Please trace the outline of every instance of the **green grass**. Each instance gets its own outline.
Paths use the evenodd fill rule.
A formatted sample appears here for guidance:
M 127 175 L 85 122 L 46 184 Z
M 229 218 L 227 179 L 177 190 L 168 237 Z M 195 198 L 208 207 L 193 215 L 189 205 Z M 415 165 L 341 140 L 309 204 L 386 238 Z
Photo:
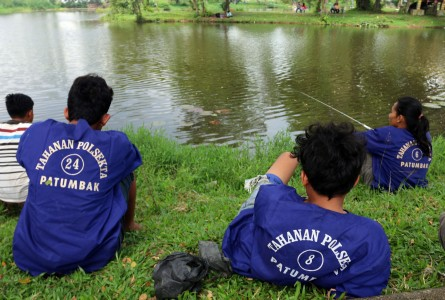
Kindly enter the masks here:
M 154 284 L 151 278 L 153 267 L 159 259 L 175 251 L 197 254 L 199 240 L 213 240 L 220 244 L 225 230 L 248 195 L 243 189 L 243 180 L 263 173 L 281 152 L 292 149 L 292 140 L 288 134 L 281 134 L 266 142 L 258 141 L 248 149 L 209 145 L 195 147 L 180 145 L 158 133 L 151 133 L 143 129 L 134 132 L 128 128 L 129 136 L 139 149 L 143 157 L 144 164 L 137 171 L 138 194 L 136 220 L 144 226 L 144 231 L 126 234 L 121 252 L 103 270 L 90 274 L 79 271 L 65 277 L 31 277 L 16 267 L 11 253 L 13 232 L 18 219 L 18 210 L 8 210 L 0 205 L 0 296 L 6 299 L 133 299 L 154 297 Z M 444 252 L 439 243 L 437 235 L 439 214 L 444 210 L 445 186 L 445 139 L 441 136 L 434 138 L 433 145 L 435 154 L 428 176 L 431 185 L 426 189 L 403 190 L 396 194 L 374 192 L 360 184 L 346 197 L 345 208 L 354 213 L 370 217 L 380 222 L 388 235 L 392 251 L 392 262 L 391 277 L 385 294 L 444 286 L 445 270 Z M 201 294 L 185 293 L 181 299 L 207 298 L 222 299 L 326 299 L 326 291 L 311 286 L 281 287 L 235 275 L 225 278 L 212 273 L 206 277 Z M 301 186 L 296 178 L 290 182 L 301 192 Z
M 224 23 L 251 23 L 284 24 L 328 25 L 337 26 L 372 27 L 432 27 L 441 28 L 445 27 L 445 17 L 440 17 L 427 15 L 423 16 L 413 16 L 406 14 L 399 14 L 393 9 L 385 6 L 382 13 L 378 13 L 350 10 L 348 5 L 341 5 L 346 8 L 345 14 L 320 14 L 315 12 L 315 6 L 309 6 L 307 13 L 295 13 L 291 5 L 278 1 L 250 1 L 246 3 L 231 4 L 230 8 L 233 13 L 233 18 L 221 18 L 196 16 L 196 12 L 191 9 L 190 5 L 184 3 L 177 5 L 165 0 L 159 0 L 156 7 L 152 6 L 142 8 L 142 21 L 147 23 L 160 22 L 201 22 Z M 135 15 L 122 13 L 115 13 L 110 9 L 105 9 L 109 13 L 102 19 L 112 22 L 119 22 L 136 21 Z M 28 12 L 38 9 L 35 7 L 0 7 L 0 14 L 7 14 L 17 12 Z M 209 16 L 222 11 L 221 4 L 216 2 L 206 2 L 206 9 Z M 101 9 L 99 10 L 101 13 L 105 11 Z M 58 10 L 67 10 L 58 8 Z
M 233 14 L 232 18 L 197 17 L 195 12 L 188 6 L 163 4 L 156 7 L 150 7 L 142 11 L 142 16 L 143 22 L 204 22 L 227 23 L 257 23 L 280 24 L 300 24 L 323 25 L 367 27 L 445 27 L 445 17 L 429 16 L 413 16 L 406 14 L 399 14 L 393 9 L 386 8 L 382 13 L 375 13 L 352 10 L 348 10 L 343 14 L 320 14 L 315 12 L 315 7 L 309 7 L 309 11 L 305 13 L 295 13 L 290 4 L 274 4 L 274 8 L 267 8 L 272 5 L 265 3 L 261 4 L 250 2 L 246 4 L 242 3 L 230 5 Z M 103 19 L 109 21 L 116 21 L 135 20 L 135 16 L 128 14 L 110 14 Z M 207 3 L 207 9 L 208 15 L 213 15 L 218 12 L 222 12 L 221 6 L 217 3 Z M 167 5 L 168 11 L 164 10 Z

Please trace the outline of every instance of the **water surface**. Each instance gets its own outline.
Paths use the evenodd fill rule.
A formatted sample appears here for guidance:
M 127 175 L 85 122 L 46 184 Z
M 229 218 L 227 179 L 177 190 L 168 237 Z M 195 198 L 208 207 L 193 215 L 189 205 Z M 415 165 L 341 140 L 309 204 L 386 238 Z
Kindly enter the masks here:
M 93 72 L 102 75 L 116 92 L 110 112 L 112 116 L 107 128 L 118 129 L 131 125 L 163 130 L 168 136 L 182 143 L 195 144 L 212 143 L 237 145 L 258 136 L 267 138 L 283 130 L 289 130 L 293 133 L 301 132 L 305 126 L 316 121 L 347 121 L 347 117 L 319 102 L 322 102 L 371 127 L 387 125 L 389 109 L 399 96 L 410 95 L 417 97 L 425 104 L 439 100 L 445 101 L 445 64 L 440 62 L 445 52 L 445 30 L 431 29 L 370 29 L 285 25 L 234 24 L 110 24 L 99 22 L 97 14 L 84 12 L 46 12 L 0 16 L 0 97 L 13 92 L 22 92 L 30 95 L 35 101 L 35 120 L 50 118 L 62 121 L 68 90 L 76 76 Z M 443 134 L 445 130 L 444 108 L 436 109 L 426 107 L 424 114 L 430 119 L 432 134 Z M 0 119 L 8 119 L 5 107 L 0 105 Z M 360 124 L 355 123 L 360 130 L 364 129 Z

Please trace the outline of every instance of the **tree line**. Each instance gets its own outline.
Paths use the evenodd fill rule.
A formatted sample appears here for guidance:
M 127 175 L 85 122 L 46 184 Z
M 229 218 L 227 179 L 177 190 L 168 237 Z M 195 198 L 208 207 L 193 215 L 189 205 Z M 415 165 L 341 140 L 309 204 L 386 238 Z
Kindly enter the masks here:
M 90 3 L 101 5 L 103 0 L 0 0 L 0 8 L 29 8 L 35 10 L 40 10 L 57 8 L 61 7 L 72 8 L 86 8 L 88 4 L 92 4 Z
M 163 5 L 168 7 L 169 3 L 176 5 L 189 6 L 200 16 L 206 16 L 206 3 L 220 3 L 223 11 L 228 12 L 230 9 L 230 5 L 236 1 L 236 3 L 244 0 L 187 0 L 183 1 L 179 0 L 168 0 L 164 2 L 155 0 L 110 0 L 110 5 L 113 11 L 117 13 L 128 13 L 135 14 L 138 18 L 142 18 L 142 12 L 145 11 L 149 12 L 151 7 L 158 7 Z M 316 7 L 316 11 L 324 12 L 328 12 L 334 2 L 339 2 L 342 6 L 349 7 L 352 1 L 346 0 L 339 1 L 335 0 L 310 0 L 308 1 L 301 1 L 312 7 Z M 363 11 L 368 11 L 381 12 L 384 3 L 380 0 L 352 0 L 355 4 L 355 9 Z M 284 4 L 291 4 L 300 0 L 277 0 Z M 267 0 L 252 0 L 259 4 L 263 4 L 267 5 Z M 396 5 L 403 0 L 394 0 Z M 268 1 L 276 3 L 278 1 Z

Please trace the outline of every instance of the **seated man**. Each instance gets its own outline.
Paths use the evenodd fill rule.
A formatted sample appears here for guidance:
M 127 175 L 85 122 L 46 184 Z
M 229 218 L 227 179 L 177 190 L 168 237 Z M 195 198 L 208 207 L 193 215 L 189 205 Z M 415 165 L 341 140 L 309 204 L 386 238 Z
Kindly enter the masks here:
M 19 219 L 13 238 L 13 254 L 15 262 L 18 267 L 34 276 L 44 273 L 68 274 L 80 268 L 89 273 L 102 268 L 114 258 L 123 238 L 123 229 L 138 229 L 139 225 L 134 223 L 135 187 L 133 172 L 142 163 L 140 153 L 123 132 L 114 131 L 100 131 L 110 118 L 108 112 L 113 96 L 113 91 L 102 78 L 96 75 L 87 75 L 76 78 L 69 92 L 65 116 L 69 124 L 62 123 L 51 119 L 32 125 L 21 138 L 17 154 L 17 160 L 27 171 L 30 180 L 28 197 Z
M 301 3 L 299 2 L 298 1 L 296 8 L 296 13 L 300 12 L 301 14 L 303 12 L 302 9 Z
M 0 123 L 0 166 L 1 170 L 0 175 L 0 200 L 9 203 L 23 203 L 26 199 L 28 191 L 28 178 L 25 170 L 17 163 L 16 154 L 20 138 L 25 131 L 31 125 L 34 116 L 33 111 L 34 102 L 29 96 L 17 93 L 7 95 L 5 99 L 7 111 L 12 119 L 4 123 Z
M 330 12 L 333 13 L 339 13 L 340 11 L 339 5 L 338 2 L 335 2 L 333 6 L 331 8 Z
M 331 123 L 323 126 L 318 124 L 309 126 L 304 135 L 298 135 L 293 153 L 283 153 L 274 163 L 265 175 L 259 176 L 249 183 L 255 189 L 249 199 L 243 204 L 239 213 L 226 230 L 222 246 L 224 255 L 230 259 L 233 271 L 242 275 L 277 284 L 293 286 L 296 282 L 311 283 L 323 288 L 330 289 L 337 297 L 344 293 L 352 297 L 365 297 L 379 295 L 386 286 L 390 273 L 390 250 L 387 238 L 381 225 L 370 219 L 349 212 L 343 209 L 343 203 L 346 195 L 358 181 L 360 170 L 366 155 L 363 141 L 360 136 L 354 134 L 354 127 L 350 123 L 335 124 Z M 296 193 L 295 189 L 287 185 L 299 162 L 302 166 L 301 179 L 307 194 L 306 199 Z

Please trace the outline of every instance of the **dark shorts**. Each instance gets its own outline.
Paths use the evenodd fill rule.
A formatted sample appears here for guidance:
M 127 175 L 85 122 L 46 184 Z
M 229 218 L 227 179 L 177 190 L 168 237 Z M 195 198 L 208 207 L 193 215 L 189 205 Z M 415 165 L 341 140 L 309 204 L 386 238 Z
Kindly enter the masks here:
M 129 192 L 131 184 L 132 183 L 134 179 L 134 176 L 133 171 L 132 173 L 123 179 L 120 183 L 121 191 L 127 203 L 128 203 L 129 197 Z
M 128 203 L 129 199 L 129 192 L 131 184 L 134 180 L 134 174 L 132 171 L 132 173 L 123 179 L 120 183 L 121 191 L 127 203 Z M 121 224 L 121 231 L 119 237 L 119 249 L 123 240 L 125 231 L 124 224 L 125 217 L 125 213 L 120 222 Z
M 372 186 L 371 185 L 373 181 L 373 177 L 372 160 L 372 156 L 368 153 L 362 167 L 360 174 L 362 182 L 368 186 Z

